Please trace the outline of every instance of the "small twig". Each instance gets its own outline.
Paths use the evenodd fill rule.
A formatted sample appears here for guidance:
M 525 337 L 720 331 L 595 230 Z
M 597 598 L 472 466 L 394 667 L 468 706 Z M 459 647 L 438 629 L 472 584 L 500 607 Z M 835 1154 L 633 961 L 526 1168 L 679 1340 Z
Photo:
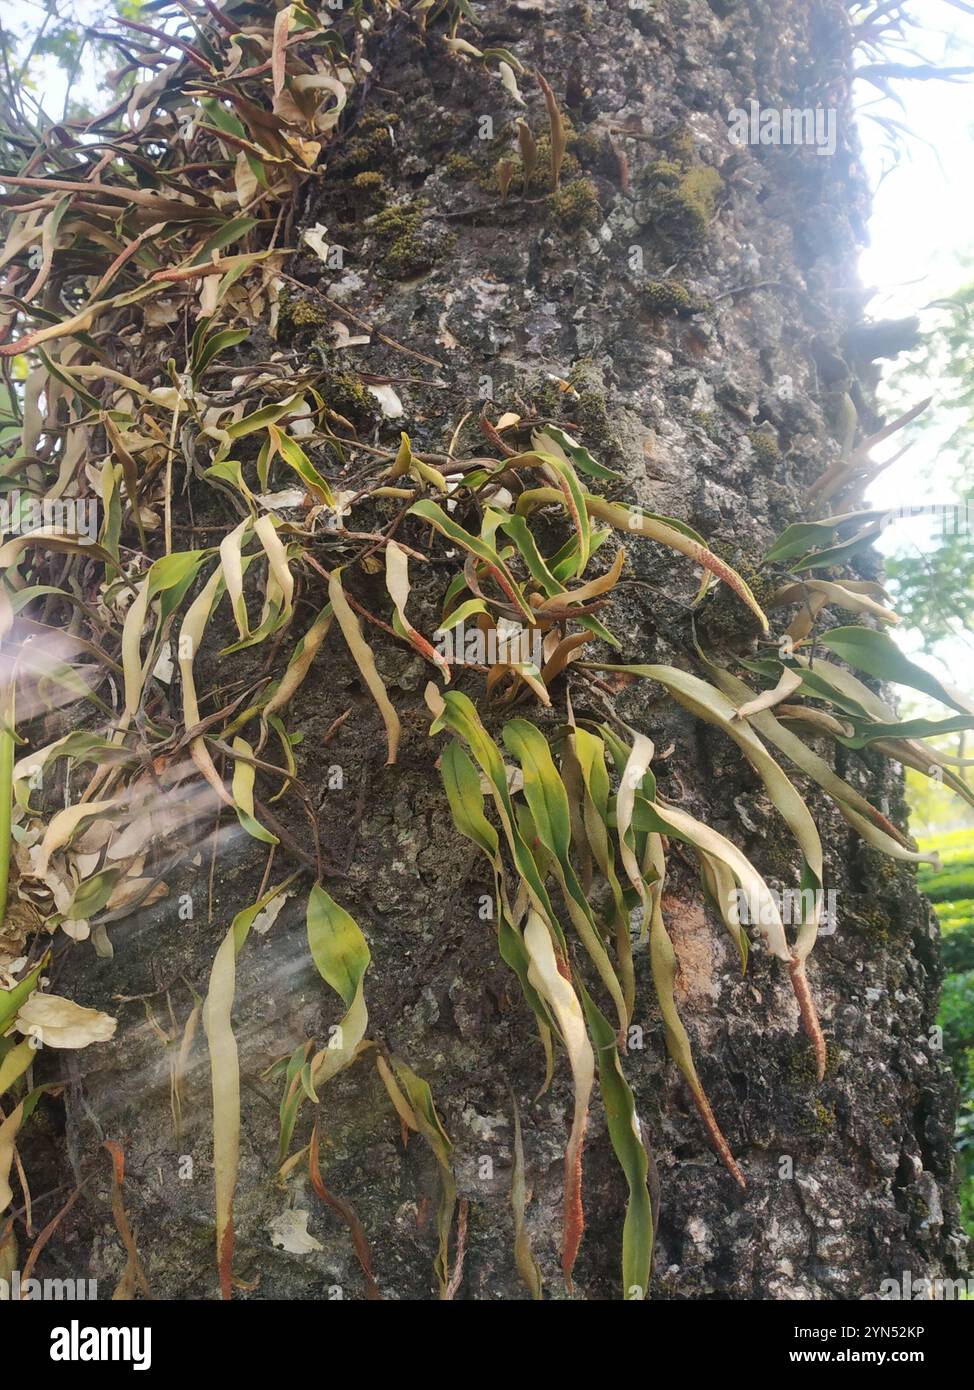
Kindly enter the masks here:
M 340 728 L 350 716 L 354 707 L 349 707 L 345 712 L 337 717 L 330 725 L 321 739 L 321 745 L 325 747 L 329 746 Z
M 805 292 L 794 286 L 790 285 L 786 282 L 768 280 L 740 285 L 724 291 L 710 298 L 710 303 L 715 303 L 725 298 L 744 293 L 770 288 L 788 290 L 800 297 L 805 297 Z
M 387 346 L 413 357 L 440 370 L 445 370 L 444 364 L 438 360 L 407 347 L 395 340 L 383 334 L 372 325 L 345 306 L 340 304 L 328 295 L 281 271 L 281 277 L 301 289 L 312 293 L 323 300 L 338 313 L 346 316 L 365 331 L 376 337 Z

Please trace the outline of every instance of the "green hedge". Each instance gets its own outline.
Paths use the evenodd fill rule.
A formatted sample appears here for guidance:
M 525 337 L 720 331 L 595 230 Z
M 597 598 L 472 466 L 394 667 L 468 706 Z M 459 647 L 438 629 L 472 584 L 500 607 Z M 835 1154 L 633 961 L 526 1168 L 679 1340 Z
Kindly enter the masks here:
M 974 895 L 974 863 L 968 862 L 950 865 L 937 872 L 921 875 L 919 879 L 920 888 L 935 902 L 950 901 Z

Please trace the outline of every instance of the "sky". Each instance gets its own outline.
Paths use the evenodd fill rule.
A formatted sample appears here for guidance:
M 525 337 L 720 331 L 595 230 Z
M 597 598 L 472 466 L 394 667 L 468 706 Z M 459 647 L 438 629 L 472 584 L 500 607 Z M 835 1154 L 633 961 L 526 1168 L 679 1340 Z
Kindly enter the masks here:
M 876 318 L 897 317 L 914 312 L 921 305 L 958 288 L 959 258 L 973 243 L 974 183 L 971 166 L 974 153 L 974 87 L 970 81 L 900 81 L 892 84 L 905 109 L 900 109 L 866 81 L 856 82 L 855 95 L 866 164 L 875 191 L 870 226 L 872 244 L 862 255 L 861 268 L 864 283 L 878 291 L 868 310 Z M 939 0 L 912 0 L 910 10 L 924 26 L 912 40 L 923 58 L 932 63 L 954 65 L 974 64 L 974 14 L 968 15 Z M 905 134 L 898 165 L 882 177 L 890 161 L 887 134 L 871 119 L 872 115 L 896 118 L 914 134 Z M 905 55 L 904 62 L 918 61 Z
M 52 6 L 59 16 L 83 24 L 98 24 L 104 15 L 112 9 L 112 0 L 43 0 L 0 0 L 0 24 L 7 35 L 33 35 L 45 22 L 45 17 Z M 31 73 L 34 89 L 41 98 L 48 115 L 58 117 L 62 115 L 67 82 L 65 73 L 53 57 L 38 57 L 32 62 Z M 89 50 L 84 53 L 75 87 L 98 109 L 97 93 L 103 67 Z M 22 47 L 20 53 L 21 58 L 26 50 Z
M 870 229 L 871 243 L 860 258 L 863 283 L 877 290 L 866 311 L 874 319 L 895 318 L 919 313 L 922 331 L 941 321 L 945 310 L 923 308 L 933 300 L 951 296 L 973 273 L 962 262 L 974 249 L 974 83 L 966 81 L 899 81 L 892 85 L 903 104 L 902 110 L 862 79 L 855 87 L 865 161 L 874 192 Z M 866 495 L 874 505 L 956 500 L 956 492 L 938 476 L 937 462 L 955 419 L 938 401 L 937 381 L 918 386 L 917 399 L 933 394 L 927 428 L 917 432 L 911 450 L 877 479 Z M 909 9 L 922 26 L 909 38 L 924 61 L 955 66 L 974 64 L 974 17 L 940 0 L 912 0 Z M 882 540 L 886 552 L 912 542 L 924 549 L 932 543 L 929 522 L 899 522 Z M 893 117 L 910 130 L 904 133 L 898 161 L 891 169 L 888 136 L 869 115 Z M 889 457 L 903 445 L 901 437 L 875 449 L 874 458 Z M 915 653 L 922 636 L 904 632 L 903 645 Z M 970 663 L 971 650 L 958 648 L 949 664 Z M 904 54 L 902 61 L 912 64 L 920 59 Z

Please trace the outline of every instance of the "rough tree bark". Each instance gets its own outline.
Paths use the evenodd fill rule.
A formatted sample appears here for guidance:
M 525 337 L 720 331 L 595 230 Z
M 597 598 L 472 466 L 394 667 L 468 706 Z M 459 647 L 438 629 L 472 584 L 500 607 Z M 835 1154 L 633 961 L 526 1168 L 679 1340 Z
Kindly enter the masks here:
M 461 418 L 490 394 L 494 410 L 561 418 L 602 462 L 623 471 L 632 500 L 690 523 L 747 574 L 781 526 L 804 516 L 804 491 L 837 455 L 837 413 L 848 386 L 840 339 L 863 305 L 855 268 L 868 203 L 850 111 L 851 42 L 844 8 L 833 0 L 613 0 L 561 5 L 519 0 L 475 7 L 482 47 L 503 46 L 546 75 L 574 128 L 561 195 L 551 202 L 543 183 L 501 206 L 493 173 L 498 158 L 516 158 L 512 123 L 522 113 L 539 137 L 547 129 L 542 94 L 523 76 L 524 113 L 495 78 L 397 21 L 375 47 L 373 80 L 328 158 L 327 176 L 301 190 L 300 218 L 346 248 L 342 271 L 298 256 L 277 346 L 306 361 L 336 316 L 320 289 L 440 368 L 381 343 L 324 354 L 329 402 L 355 420 L 363 439 L 394 441 L 402 424 L 418 449 L 443 450 Z M 711 1102 L 749 1181 L 742 1195 L 716 1159 L 664 1047 L 645 958 L 639 957 L 637 1019 L 644 1036 L 625 1061 L 663 1189 L 652 1291 L 653 1298 L 869 1298 L 887 1276 L 952 1274 L 959 1249 L 951 1190 L 952 1083 L 929 1039 L 939 980 L 937 932 L 907 868 L 892 866 L 858 842 L 828 802 L 808 793 L 827 848 L 827 885 L 838 890 L 838 930 L 821 941 L 809 968 L 830 1049 L 827 1077 L 818 1085 L 785 972 L 757 951 L 744 978 L 725 935 L 706 910 L 689 863 L 672 854 L 666 912 L 680 961 L 679 995 Z M 370 1029 L 428 1080 L 453 1146 L 459 1192 L 471 1203 L 462 1299 L 524 1298 L 511 1251 L 512 1091 L 523 1113 L 532 1234 L 548 1297 L 565 1297 L 558 1265 L 562 1163 L 571 1099 L 563 1057 L 550 1093 L 535 1101 L 544 1067 L 534 1027 L 478 908 L 490 885 L 482 862 L 452 828 L 426 734 L 425 667 L 403 648 L 380 658 L 406 728 L 399 767 L 384 768 L 380 726 L 345 654 L 332 644 L 293 709 L 304 781 L 318 794 L 329 888 L 357 918 L 371 943 Z M 195 895 L 195 921 L 177 922 L 171 898 L 115 932 L 112 964 L 77 952 L 71 966 L 77 997 L 120 1014 L 122 1048 L 83 1056 L 67 1078 L 64 1136 L 49 1112 L 28 1141 L 56 1185 L 101 1136 L 125 1142 L 127 1203 L 155 1296 L 214 1298 L 208 1070 L 200 1041 L 192 1053 L 181 1138 L 173 1138 L 166 1052 L 135 996 L 167 986 L 181 1026 L 233 912 L 253 899 L 260 865 L 231 841 L 217 859 L 212 920 L 206 920 L 206 863 L 172 887 Z M 257 1285 L 243 1298 L 365 1296 L 348 1233 L 300 1180 L 288 1192 L 275 1185 L 278 1087 L 260 1074 L 305 1037 L 323 1038 L 336 1016 L 307 958 L 299 897 L 240 958 L 236 1015 L 243 1079 L 243 1150 L 236 1208 L 238 1276 Z M 398 1125 L 372 1068 L 362 1064 L 329 1083 L 321 1108 L 325 1181 L 356 1206 L 371 1242 L 376 1279 L 388 1298 L 432 1299 L 437 1166 L 420 1141 L 402 1150 Z M 794 847 L 734 745 L 641 686 L 619 695 L 619 711 L 662 749 L 661 790 L 738 842 L 773 885 L 794 883 Z M 629 546 L 633 577 L 612 610 L 625 661 L 693 662 L 686 610 L 696 583 L 684 559 L 638 541 Z M 591 1118 L 584 1187 L 587 1228 L 576 1270 L 576 1297 L 617 1297 L 624 1188 L 597 1103 Z M 727 112 L 753 95 L 767 105 L 837 107 L 839 146 L 831 158 L 806 148 L 735 148 L 727 138 Z M 50 1273 L 84 1267 L 111 1287 L 125 1259 L 109 1217 L 107 1177 L 85 1193 L 44 1254 Z M 839 770 L 902 824 L 901 780 L 878 758 L 847 754 Z M 300 1256 L 273 1247 L 267 1224 L 289 1203 L 307 1209 L 319 1250 Z M 406 410 L 402 421 L 377 421 L 358 384 L 361 373 L 393 378 Z M 734 606 L 718 599 L 702 621 L 713 641 L 748 645 Z M 441 593 L 438 577 L 417 590 L 418 613 L 434 628 Z M 327 748 L 320 735 L 350 705 L 354 711 Z M 476 428 L 466 426 L 460 451 L 478 452 Z M 146 1002 L 168 1027 L 162 993 Z

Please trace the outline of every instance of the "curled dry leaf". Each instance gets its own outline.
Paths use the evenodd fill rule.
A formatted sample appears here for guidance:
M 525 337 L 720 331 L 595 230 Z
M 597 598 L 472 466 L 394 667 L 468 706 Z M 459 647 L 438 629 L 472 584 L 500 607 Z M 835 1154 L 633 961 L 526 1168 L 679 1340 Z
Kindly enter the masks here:
M 395 606 L 395 625 L 425 659 L 431 662 L 441 670 L 447 683 L 452 678 L 449 664 L 440 652 L 414 628 L 406 616 L 405 609 L 410 592 L 407 554 L 391 539 L 385 546 L 386 586 Z
M 80 1049 L 93 1043 L 109 1041 L 113 1036 L 117 1025 L 116 1019 L 98 1010 L 84 1007 L 60 996 L 35 992 L 21 1007 L 15 1019 L 15 1027 L 26 1036 L 36 1039 L 41 1046 L 65 1049 Z

